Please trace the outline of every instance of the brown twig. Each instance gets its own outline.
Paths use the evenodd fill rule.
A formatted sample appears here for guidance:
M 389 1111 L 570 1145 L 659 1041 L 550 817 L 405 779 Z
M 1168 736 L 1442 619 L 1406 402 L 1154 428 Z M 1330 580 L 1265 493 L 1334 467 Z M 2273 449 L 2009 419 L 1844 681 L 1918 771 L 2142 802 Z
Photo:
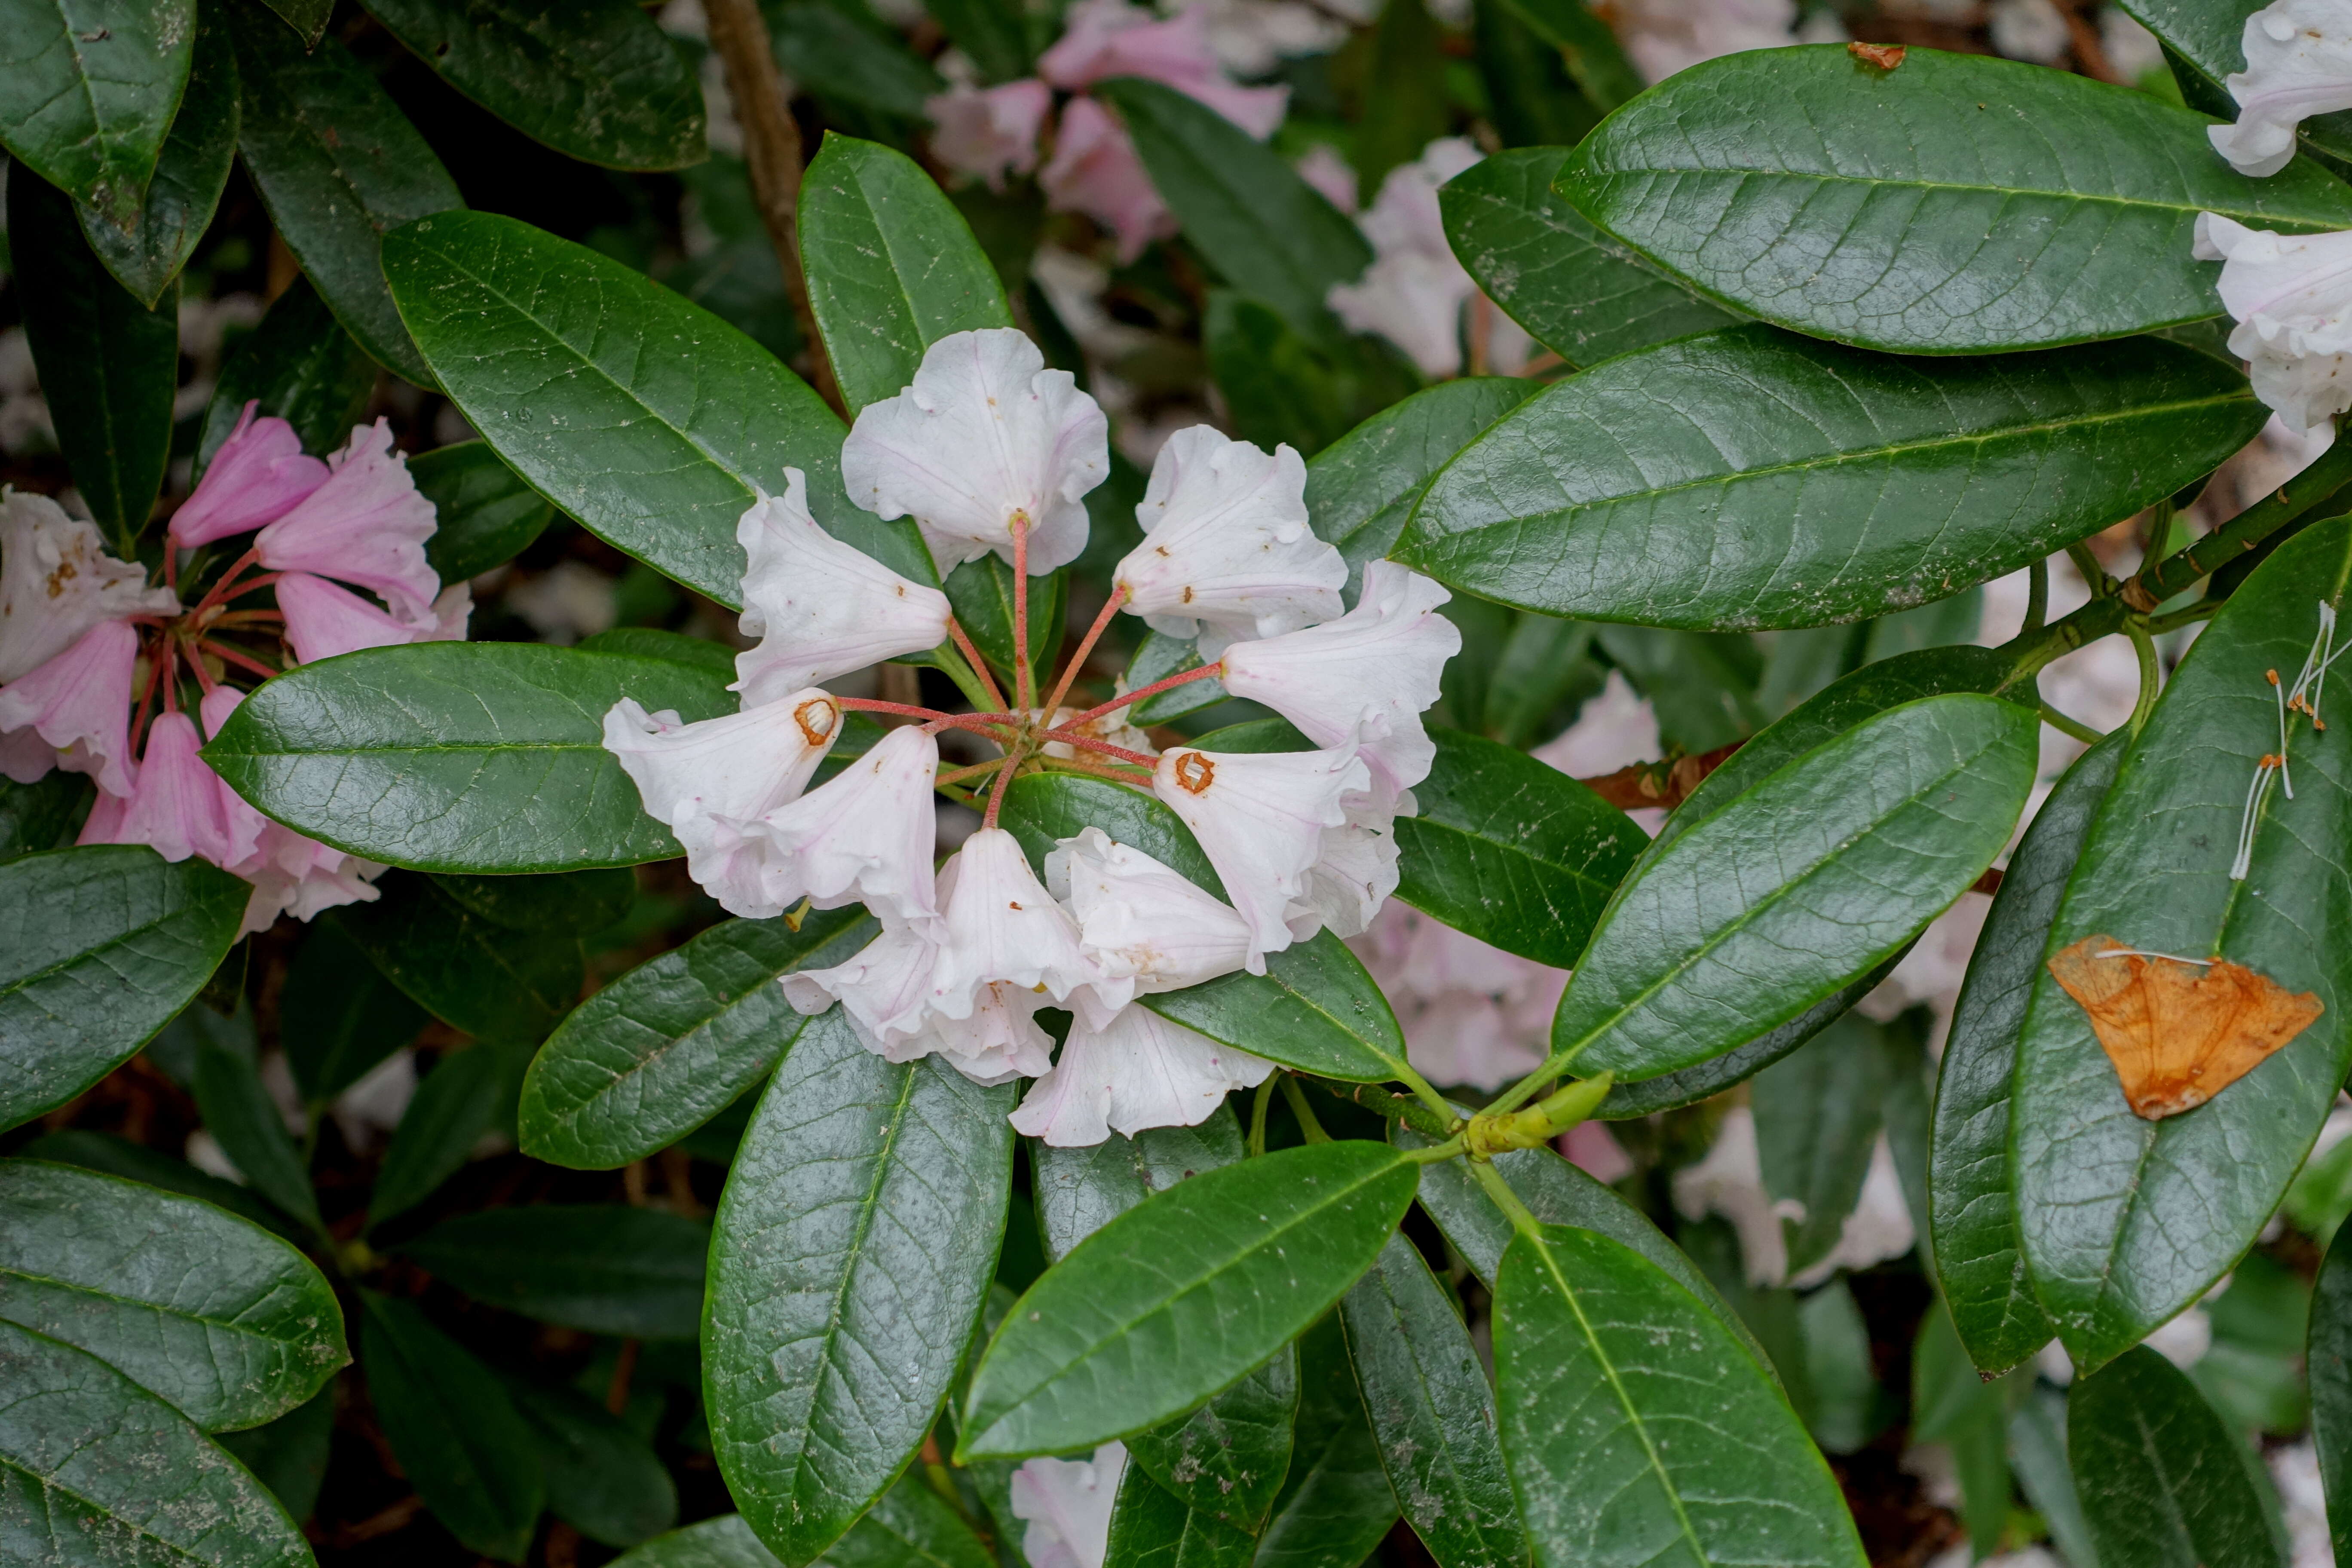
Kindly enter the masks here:
M 728 88 L 742 134 L 746 164 L 754 200 L 776 253 L 784 284 L 807 353 L 810 384 L 836 411 L 846 413 L 813 315 L 797 247 L 797 206 L 803 177 L 802 142 L 774 58 L 770 34 L 756 0 L 705 0 L 709 41 L 722 61 Z

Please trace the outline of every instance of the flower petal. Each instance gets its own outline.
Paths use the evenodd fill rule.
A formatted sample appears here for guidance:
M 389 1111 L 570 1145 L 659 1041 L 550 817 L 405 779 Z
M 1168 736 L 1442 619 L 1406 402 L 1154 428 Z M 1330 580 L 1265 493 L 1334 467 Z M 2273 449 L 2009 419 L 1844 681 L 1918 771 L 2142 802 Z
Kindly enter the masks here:
M 739 624 L 744 635 L 761 639 L 758 646 L 736 656 L 737 689 L 747 708 L 902 655 L 929 649 L 946 640 L 950 610 L 944 594 L 906 579 L 871 557 L 827 534 L 806 510 L 804 475 L 788 468 L 783 497 L 761 496 L 739 521 L 737 535 L 750 563 L 741 583 L 744 608 Z
M 248 400 L 233 432 L 214 455 L 194 492 L 173 514 L 167 531 L 173 545 L 186 549 L 257 529 L 278 521 L 327 480 L 329 465 L 302 452 L 299 437 L 288 421 L 273 416 L 257 417 L 257 400 Z
M 95 524 L 70 517 L 48 497 L 0 488 L 0 682 L 15 681 L 65 650 L 99 622 L 139 614 L 173 616 L 181 608 L 169 588 L 147 588 L 145 568 L 108 556 Z
M 255 542 L 261 562 L 272 570 L 305 572 L 368 588 L 383 598 L 397 616 L 421 626 L 434 625 L 433 603 L 440 584 L 425 556 L 424 542 L 438 529 L 435 505 L 416 489 L 402 455 L 393 450 L 389 422 L 381 418 L 372 426 L 356 427 L 346 446 L 330 458 L 330 476 L 289 511 L 263 529 Z

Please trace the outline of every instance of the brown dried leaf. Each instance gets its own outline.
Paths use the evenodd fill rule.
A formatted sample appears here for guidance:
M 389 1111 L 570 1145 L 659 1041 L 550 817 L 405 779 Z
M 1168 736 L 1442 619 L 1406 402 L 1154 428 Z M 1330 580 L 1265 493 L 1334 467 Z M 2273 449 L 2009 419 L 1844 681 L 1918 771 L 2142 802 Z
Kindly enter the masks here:
M 1850 56 L 1885 71 L 1892 71 L 1903 63 L 1906 51 L 1906 46 L 1873 44 L 1856 41 L 1849 43 L 1847 47 Z
M 2135 1114 L 2152 1121 L 2194 1109 L 2212 1098 L 2316 1020 L 2325 1009 L 2315 993 L 2292 994 L 2264 975 L 2221 959 L 2201 965 L 2134 952 L 2113 937 L 2102 933 L 2084 938 L 2051 957 L 2047 968 L 2089 1017 Z

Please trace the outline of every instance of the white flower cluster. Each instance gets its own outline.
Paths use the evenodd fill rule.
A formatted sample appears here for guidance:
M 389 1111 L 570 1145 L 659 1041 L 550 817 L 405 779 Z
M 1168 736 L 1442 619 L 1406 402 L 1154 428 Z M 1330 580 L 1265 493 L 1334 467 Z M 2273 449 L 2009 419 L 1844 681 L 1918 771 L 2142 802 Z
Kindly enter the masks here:
M 1202 426 L 1178 434 L 1161 451 L 1137 513 L 1147 537 L 1115 570 L 1113 598 L 1042 705 L 1025 682 L 1005 705 L 938 591 L 914 584 L 827 534 L 808 512 L 801 474 L 744 513 L 743 630 L 761 640 L 738 658 L 740 713 L 694 723 L 624 700 L 606 716 L 605 742 L 688 851 L 690 874 L 730 911 L 752 918 L 863 902 L 884 930 L 845 963 L 786 977 L 785 994 L 804 1014 L 839 1005 L 866 1047 L 894 1061 L 940 1054 L 978 1082 L 1041 1078 L 1013 1118 L 1019 1130 L 1062 1146 L 1203 1119 L 1229 1089 L 1260 1083 L 1272 1067 L 1158 1016 L 1138 999 L 1265 965 L 1266 956 L 1328 928 L 1345 937 L 1362 931 L 1398 882 L 1392 819 L 1408 814 L 1434 754 L 1421 721 L 1460 636 L 1438 612 L 1446 591 L 1398 565 L 1372 563 L 1354 609 L 1344 606 L 1345 562 L 1308 527 L 1301 458 L 1286 446 L 1270 454 Z M 851 498 L 886 520 L 911 515 L 942 569 L 994 552 L 1025 577 L 1069 562 L 1086 544 L 1085 495 L 1107 472 L 1103 414 L 1018 331 L 959 332 L 932 345 L 908 389 L 860 413 L 842 456 Z M 1288 718 L 1318 750 L 1232 754 L 1185 746 L 1157 755 L 1105 738 L 1101 720 L 1155 688 L 1073 715 L 1060 699 L 1111 615 L 1122 609 L 1172 635 L 1198 635 L 1208 677 Z M 1059 840 L 1038 874 L 997 811 L 1013 773 L 1059 767 L 1153 793 L 1190 827 L 1223 887 L 1223 900 L 1097 826 Z M 879 661 L 937 647 L 954 638 L 993 710 L 960 715 L 833 696 L 819 683 Z M 934 805 L 945 727 L 983 735 L 1004 754 L 957 774 L 995 774 L 984 825 L 934 872 Z M 863 707 L 909 720 L 824 784 L 807 786 L 840 736 L 845 711 Z M 1074 1019 L 1057 1063 L 1037 1012 L 1064 1007 Z

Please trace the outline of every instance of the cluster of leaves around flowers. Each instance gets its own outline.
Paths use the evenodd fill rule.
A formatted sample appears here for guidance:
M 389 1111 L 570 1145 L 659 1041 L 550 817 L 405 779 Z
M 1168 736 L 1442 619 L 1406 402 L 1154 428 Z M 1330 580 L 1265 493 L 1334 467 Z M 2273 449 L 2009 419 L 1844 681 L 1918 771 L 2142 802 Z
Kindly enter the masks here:
M 1413 389 L 1391 353 L 1338 327 L 1324 305 L 1367 259 L 1360 238 L 1270 148 L 1147 82 L 1102 88 L 1183 234 L 1150 274 L 1203 309 L 1209 357 L 1241 432 L 1311 451 L 1312 525 L 1356 563 L 1386 555 L 1454 587 L 1466 649 L 1451 669 L 1419 816 L 1398 822 L 1401 900 L 1525 958 L 1573 969 L 1552 1059 L 1465 1129 L 1389 1085 L 1412 1082 L 1394 1016 L 1361 965 L 1328 938 L 1192 994 L 1187 1022 L 1281 1065 L 1279 1097 L 1081 1152 L 1020 1146 L 1005 1121 L 1016 1092 L 865 1051 L 831 1014 L 803 1021 L 776 978 L 849 952 L 857 911 L 703 924 L 597 722 L 622 698 L 705 718 L 730 710 L 730 649 L 629 627 L 567 649 L 519 641 L 373 649 L 302 668 L 260 687 L 205 755 L 247 799 L 287 826 L 395 870 L 382 896 L 235 944 L 244 890 L 233 877 L 132 846 L 61 848 L 89 803 L 77 775 L 7 788 L 0 810 L 0 1539 L 32 1562 L 138 1548 L 226 1564 L 296 1562 L 331 1454 L 388 1505 L 321 1538 L 351 1552 L 417 1510 L 473 1552 L 575 1555 L 583 1535 L 649 1567 L 687 1563 L 1019 1562 L 1014 1461 L 1124 1440 L 1107 1559 L 1346 1568 L 1396 1535 L 1445 1564 L 1769 1559 L 1855 1563 L 1864 1545 L 1821 1452 L 1861 1450 L 1892 1423 L 1874 1394 L 1857 1299 L 1916 1323 L 1911 1436 L 1949 1443 L 1973 1537 L 2011 1531 L 2012 1456 L 2024 1496 L 2076 1566 L 2280 1559 L 2243 1431 L 2301 1426 L 2292 1320 L 2317 1254 L 2252 1250 L 2284 1204 L 2323 1242 L 2341 1159 L 2294 1186 L 2345 1079 L 2344 731 L 2287 712 L 2267 672 L 2306 668 L 2352 554 L 2335 456 L 2194 545 L 2168 526 L 2263 414 L 2234 363 L 2211 352 L 2212 271 L 2189 258 L 2198 211 L 2291 233 L 2352 226 L 2352 192 L 2316 157 L 2257 183 L 2216 162 L 2192 110 L 2063 74 L 1917 49 L 1892 71 L 1832 47 L 1753 54 L 1696 68 L 1636 99 L 1602 32 L 1556 6 L 1514 6 L 1486 89 L 1513 147 L 1444 195 L 1455 253 L 1560 365 L 1556 376 Z M 368 8 L 415 56 L 404 101 L 301 0 L 229 0 L 71 30 L 57 9 L 8 0 L 14 290 L 83 504 L 151 563 L 174 447 L 226 429 L 247 397 L 331 449 L 370 395 L 379 365 L 458 408 L 484 437 L 436 495 L 442 576 L 510 559 L 552 508 L 663 578 L 724 605 L 741 574 L 734 522 L 757 491 L 806 473 L 817 521 L 920 581 L 923 552 L 846 502 L 841 421 L 773 353 L 824 353 L 851 410 L 910 381 L 927 343 L 1016 321 L 1068 348 L 1024 270 L 1035 216 L 972 195 L 954 201 L 892 142 L 912 146 L 906 103 L 826 102 L 798 219 L 816 343 L 720 267 L 674 275 L 735 325 L 633 267 L 626 217 L 575 244 L 549 192 L 610 189 L 457 104 L 427 72 L 547 147 L 610 169 L 663 169 L 701 153 L 700 98 L 681 57 L 621 1 L 495 17 L 430 0 Z M 1654 1221 L 1672 1163 L 1767 1068 L 1803 1075 L 1769 1098 L 1826 1170 L 1884 1128 L 1923 1225 L 1918 1255 L 1865 1290 L 1753 1290 L 1708 1228 Z M 2151 952 L 2228 957 L 2322 1010 L 2210 1103 L 2158 1121 L 2132 1115 L 2087 1019 L 2043 965 L 2094 934 Z M 2148 654 L 2145 700 L 2062 779 L 2014 851 L 1931 1089 L 1916 1037 L 1845 1023 L 1853 1004 L 2002 852 L 2027 802 L 2050 658 L 2101 635 Z M 1601 662 L 1652 693 L 1680 745 L 1739 744 L 1653 842 L 1519 750 L 1592 689 Z M 2145 513 L 2149 565 L 2122 584 L 2093 567 L 2088 605 L 1998 649 L 1914 649 L 1895 619 Z M 307 279 L 283 293 L 198 416 L 173 426 L 183 268 L 280 240 Z M 2345 1499 L 2352 1254 L 2317 1268 L 2310 1415 L 2332 1499 Z M 442 1047 L 369 1181 L 326 1108 L 428 1030 Z M 2260 1377 L 2195 1384 L 2135 1346 L 2235 1270 L 2240 1364 Z M 2208 5 L 2148 5 L 2191 102 L 2213 102 L 2231 21 Z M 1644 1157 L 1614 1191 L 1502 1121 L 1610 1120 Z M 1097 492 L 1094 552 L 1033 587 L 1039 603 L 1086 605 L 1132 537 L 1123 473 Z M 1010 674 L 1010 579 L 976 563 L 943 584 L 982 655 Z M 1031 49 L 1025 20 L 982 5 L 938 7 L 975 58 Z M 470 210 L 404 104 L 427 108 L 455 169 L 549 226 Z M 230 1184 L 146 1146 L 191 1124 L 246 1178 Z M 1138 808 L 1122 835 L 1171 866 L 1198 860 L 1179 827 Z M 1126 648 L 1130 685 L 1181 671 L 1194 650 L 1161 638 Z M 1100 814 L 1039 784 L 1041 840 Z M 2082 1375 L 2063 1399 L 2030 1370 L 2053 1336 Z M 298 1136 L 264 1079 L 273 1035 L 301 1108 Z M 1209 682 L 1140 718 L 1195 731 Z M 2158 695 L 2155 638 L 2202 634 Z M 467 1167 L 485 1136 L 512 1131 L 529 1158 Z

